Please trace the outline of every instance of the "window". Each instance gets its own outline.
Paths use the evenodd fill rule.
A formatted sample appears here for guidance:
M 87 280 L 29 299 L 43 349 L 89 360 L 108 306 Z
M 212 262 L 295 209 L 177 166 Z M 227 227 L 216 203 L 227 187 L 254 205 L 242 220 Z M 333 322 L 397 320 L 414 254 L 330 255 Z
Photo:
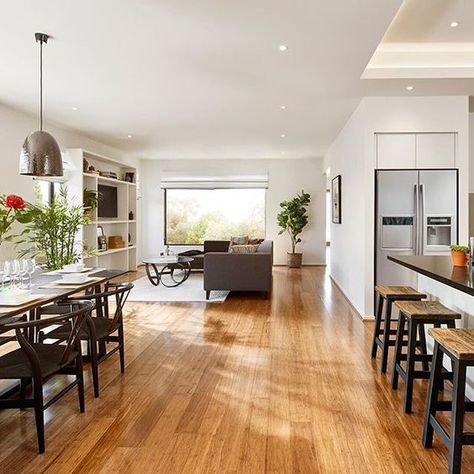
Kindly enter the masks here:
M 52 197 L 58 195 L 61 185 L 60 183 L 47 181 L 45 180 L 37 179 L 35 180 L 36 186 L 36 199 L 41 202 L 45 204 L 51 202 Z
M 265 189 L 166 189 L 165 194 L 165 244 L 169 245 L 190 244 L 201 244 L 206 240 L 228 240 L 233 236 L 247 235 L 252 238 L 265 238 Z

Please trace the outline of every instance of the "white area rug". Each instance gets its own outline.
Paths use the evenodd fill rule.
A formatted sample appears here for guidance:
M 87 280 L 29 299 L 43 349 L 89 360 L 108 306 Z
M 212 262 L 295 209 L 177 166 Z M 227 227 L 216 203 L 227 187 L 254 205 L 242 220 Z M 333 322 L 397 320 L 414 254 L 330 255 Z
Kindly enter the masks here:
M 206 296 L 203 287 L 203 278 L 202 274 L 191 274 L 188 280 L 179 286 L 171 288 L 164 287 L 163 285 L 153 286 L 146 276 L 134 282 L 134 287 L 131 292 L 128 299 L 129 301 L 144 302 L 206 302 L 211 303 L 220 302 L 224 302 L 230 291 L 212 291 L 209 300 L 206 300 Z

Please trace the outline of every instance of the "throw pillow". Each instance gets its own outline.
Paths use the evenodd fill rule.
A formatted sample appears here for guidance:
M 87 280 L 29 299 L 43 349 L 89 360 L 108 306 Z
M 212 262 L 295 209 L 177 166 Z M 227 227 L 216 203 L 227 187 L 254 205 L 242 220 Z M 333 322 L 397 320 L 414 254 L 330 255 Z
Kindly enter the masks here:
M 258 245 L 263 242 L 264 239 L 258 239 L 254 238 L 256 239 L 249 239 L 248 244 L 251 245 Z
M 230 242 L 231 240 L 231 246 L 236 245 L 247 245 L 249 240 L 249 237 L 247 236 L 242 236 L 238 237 L 231 237 Z
M 232 253 L 241 254 L 245 254 L 256 253 L 257 251 L 258 245 L 232 245 L 230 251 Z

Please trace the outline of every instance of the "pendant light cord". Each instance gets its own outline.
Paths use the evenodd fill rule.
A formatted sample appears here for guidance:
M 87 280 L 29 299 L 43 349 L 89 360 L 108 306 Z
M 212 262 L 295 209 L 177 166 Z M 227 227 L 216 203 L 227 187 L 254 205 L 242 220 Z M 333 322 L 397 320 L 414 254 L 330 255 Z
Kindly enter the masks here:
M 39 130 L 42 131 L 43 125 L 43 107 L 42 92 L 43 94 L 42 87 L 43 78 L 42 75 L 42 69 L 43 71 L 42 62 L 43 58 L 42 51 L 43 41 L 44 40 L 40 39 L 39 44 L 39 60 L 40 64 L 39 79 Z

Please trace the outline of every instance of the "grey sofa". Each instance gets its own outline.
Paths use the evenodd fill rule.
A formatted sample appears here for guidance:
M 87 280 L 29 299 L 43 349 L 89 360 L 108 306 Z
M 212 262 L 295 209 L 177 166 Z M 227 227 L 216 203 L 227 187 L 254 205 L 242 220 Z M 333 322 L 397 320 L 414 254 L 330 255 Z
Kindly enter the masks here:
M 204 289 L 206 292 L 206 299 L 209 299 L 212 290 L 247 291 L 256 291 L 265 292 L 267 298 L 271 290 L 272 282 L 273 246 L 273 241 L 268 240 L 264 240 L 259 246 L 256 253 L 246 254 L 229 253 L 228 251 L 208 252 L 204 255 Z

